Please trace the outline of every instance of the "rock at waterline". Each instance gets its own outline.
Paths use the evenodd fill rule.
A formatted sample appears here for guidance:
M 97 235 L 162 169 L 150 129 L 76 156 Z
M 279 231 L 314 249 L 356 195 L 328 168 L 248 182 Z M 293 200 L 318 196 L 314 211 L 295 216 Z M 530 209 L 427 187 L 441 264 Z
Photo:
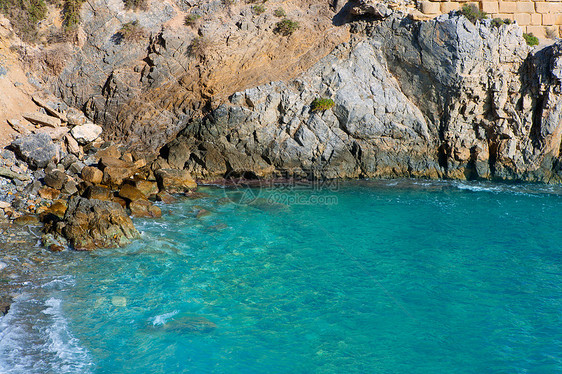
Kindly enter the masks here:
M 15 152 L 19 156 L 31 166 L 38 168 L 45 168 L 49 162 L 56 159 L 58 155 L 58 149 L 52 141 L 50 136 L 44 133 L 30 135 L 16 139 L 11 145 Z
M 154 172 L 160 189 L 172 193 L 180 193 L 189 191 L 197 188 L 197 184 L 188 171 L 184 170 L 170 169 L 160 169 Z
M 131 240 L 139 237 L 139 233 L 133 225 L 131 220 L 119 203 L 84 198 L 75 196 L 70 199 L 66 212 L 62 221 L 46 225 L 45 229 L 47 233 L 53 233 L 65 237 L 74 249 L 79 250 L 92 250 L 98 248 L 109 248 L 123 246 L 129 244 Z

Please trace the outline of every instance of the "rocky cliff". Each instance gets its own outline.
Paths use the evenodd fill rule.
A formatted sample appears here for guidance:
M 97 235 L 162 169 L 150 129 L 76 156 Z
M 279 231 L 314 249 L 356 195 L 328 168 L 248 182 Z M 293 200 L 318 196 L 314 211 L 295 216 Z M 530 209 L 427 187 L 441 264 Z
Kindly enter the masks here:
M 289 79 L 310 67 L 349 37 L 348 29 L 332 25 L 333 14 L 327 2 L 307 1 L 270 1 L 257 11 L 254 3 L 215 0 L 198 2 L 176 0 L 150 1 L 146 10 L 126 10 L 123 0 L 94 0 L 86 3 L 82 10 L 82 24 L 79 34 L 79 44 L 74 47 L 72 57 L 61 74 L 50 80 L 51 88 L 69 104 L 82 108 L 97 123 L 101 123 L 111 140 L 121 141 L 140 152 L 151 153 L 172 140 L 191 118 L 201 115 L 234 92 L 276 80 Z M 276 24 L 280 19 L 273 14 L 275 9 L 282 9 L 288 19 L 298 20 L 300 27 L 289 37 L 274 32 Z M 133 39 L 123 37 L 123 26 L 136 21 L 137 31 Z M 191 16 L 193 20 L 186 25 L 185 16 Z
M 302 20 L 301 29 L 288 38 L 274 33 L 276 18 L 268 12 L 257 16 L 248 5 L 207 2 L 195 5 L 165 1 L 151 4 L 147 12 L 124 11 L 120 0 L 96 0 L 83 9 L 83 33 L 72 60 L 52 84 L 58 94 L 70 104 L 83 108 L 93 120 L 104 125 L 108 137 L 145 153 L 161 152 L 153 167 L 186 169 L 199 179 L 212 180 L 230 175 L 254 178 L 310 174 L 331 178 L 390 177 L 521 180 L 554 183 L 560 181 L 559 165 L 562 112 L 561 85 L 562 43 L 539 50 L 528 48 L 516 23 L 497 25 L 488 20 L 472 22 L 454 12 L 428 21 L 417 21 L 384 5 L 360 1 L 333 13 L 325 2 L 283 3 L 291 17 Z M 119 28 L 134 19 L 143 25 L 143 36 L 132 42 L 121 39 Z M 335 105 L 327 110 L 313 111 L 312 102 L 320 98 L 332 99 Z M 183 24 L 183 17 L 194 12 L 203 16 L 196 26 Z M 203 41 L 204 50 L 193 51 L 195 46 Z
M 492 26 L 490 20 L 474 24 L 463 17 L 451 14 L 426 22 L 415 22 L 407 18 L 393 16 L 381 22 L 358 22 L 351 24 L 355 35 L 350 42 L 342 44 L 313 67 L 293 80 L 271 83 L 233 94 L 228 102 L 201 119 L 192 121 L 181 134 L 163 150 L 157 165 L 188 169 L 198 178 L 211 179 L 228 175 L 251 177 L 269 177 L 286 174 L 344 178 L 369 177 L 417 177 L 467 179 L 490 179 L 559 182 L 560 137 L 562 128 L 561 65 L 562 42 L 531 54 L 517 25 Z M 330 110 L 313 111 L 310 104 L 317 98 L 332 98 L 335 104 Z

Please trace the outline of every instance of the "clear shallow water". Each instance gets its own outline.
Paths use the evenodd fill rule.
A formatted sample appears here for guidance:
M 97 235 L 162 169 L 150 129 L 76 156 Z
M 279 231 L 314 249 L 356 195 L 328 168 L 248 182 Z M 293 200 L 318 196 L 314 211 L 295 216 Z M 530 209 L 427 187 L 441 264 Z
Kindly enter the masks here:
M 210 197 L 163 206 L 163 220 L 136 220 L 144 238 L 127 248 L 86 253 L 62 253 L 53 260 L 50 280 L 26 288 L 8 315 L 0 321 L 0 372 L 15 373 L 443 373 L 562 373 L 562 189 L 553 187 L 433 182 L 355 182 L 319 191 L 275 189 L 227 192 L 231 199 L 244 203 L 260 195 L 251 205 L 236 204 L 225 198 L 224 189 L 204 188 Z M 212 213 L 196 218 L 201 207 Z

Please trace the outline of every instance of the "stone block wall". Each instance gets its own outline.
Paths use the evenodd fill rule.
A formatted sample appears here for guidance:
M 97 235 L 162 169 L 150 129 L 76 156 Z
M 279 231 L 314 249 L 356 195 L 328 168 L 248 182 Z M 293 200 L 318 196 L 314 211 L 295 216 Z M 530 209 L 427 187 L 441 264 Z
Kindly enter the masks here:
M 430 16 L 435 16 L 459 9 L 465 4 L 473 4 L 493 18 L 509 19 L 517 22 L 518 25 L 523 28 L 524 32 L 531 33 L 540 38 L 554 38 L 562 36 L 562 0 L 532 1 L 533 0 L 511 1 L 491 1 L 487 0 L 477 1 L 468 1 L 459 0 L 455 1 L 443 0 L 422 0 L 418 2 L 418 7 L 421 12 Z

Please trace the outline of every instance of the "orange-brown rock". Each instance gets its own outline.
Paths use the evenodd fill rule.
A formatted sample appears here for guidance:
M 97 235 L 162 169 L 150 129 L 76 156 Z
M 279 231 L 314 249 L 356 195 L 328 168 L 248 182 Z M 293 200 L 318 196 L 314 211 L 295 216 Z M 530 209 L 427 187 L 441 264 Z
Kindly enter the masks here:
M 167 169 L 161 169 L 154 172 L 160 189 L 172 193 L 180 193 L 189 191 L 197 188 L 197 184 L 190 174 L 187 170 Z
M 133 217 L 157 218 L 161 217 L 162 214 L 160 208 L 154 205 L 148 200 L 136 200 L 129 203 L 129 208 Z
M 154 195 L 155 195 L 159 192 L 158 185 L 156 182 L 152 181 L 142 180 L 137 180 L 139 181 L 135 181 L 135 187 L 144 194 L 144 195 L 148 197 Z
M 118 203 L 93 199 L 87 199 L 76 196 L 70 199 L 66 213 L 63 220 L 46 227 L 47 233 L 66 238 L 73 248 L 77 250 L 92 250 L 96 248 L 105 248 L 121 246 L 129 244 L 131 240 L 139 236 L 139 232 L 135 228 L 131 220 L 123 209 Z
M 129 201 L 143 200 L 147 200 L 147 197 L 137 188 L 129 184 L 126 184 L 122 185 L 119 191 L 119 196 Z
M 44 186 L 38 190 L 38 192 L 40 197 L 44 199 L 50 200 L 54 200 L 58 198 L 60 194 L 60 191 L 50 187 Z
M 81 172 L 81 176 L 84 181 L 89 182 L 95 184 L 99 184 L 102 182 L 103 176 L 103 172 L 97 168 L 91 166 L 87 166 L 83 168 Z
M 121 157 L 121 153 L 118 148 L 114 145 L 111 145 L 107 147 L 99 150 L 98 150 L 95 155 L 96 158 L 110 157 L 111 158 L 117 158 L 117 159 Z
M 83 195 L 86 198 L 91 199 L 95 199 L 107 201 L 111 200 L 113 196 L 111 190 L 107 188 L 102 186 L 93 185 L 88 187 L 87 188 Z
M 156 195 L 156 199 L 159 201 L 161 201 L 166 204 L 171 204 L 176 202 L 177 200 L 176 198 L 167 192 L 163 191 L 161 192 L 160 192 Z

